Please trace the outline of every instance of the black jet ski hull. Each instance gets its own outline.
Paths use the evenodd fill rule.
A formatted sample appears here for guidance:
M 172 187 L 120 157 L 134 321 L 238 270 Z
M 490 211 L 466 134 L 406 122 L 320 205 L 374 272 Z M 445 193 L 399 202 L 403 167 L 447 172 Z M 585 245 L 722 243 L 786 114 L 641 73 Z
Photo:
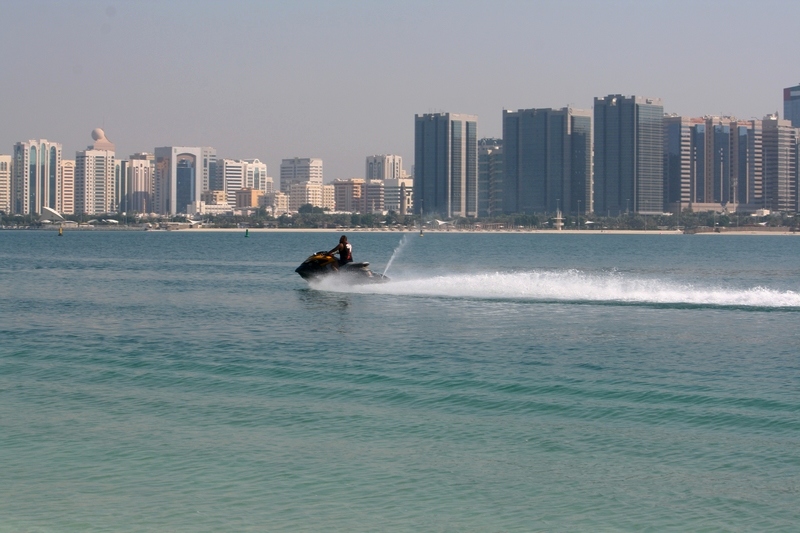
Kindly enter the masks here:
M 369 263 L 350 263 L 340 266 L 334 257 L 324 252 L 319 252 L 307 258 L 295 271 L 306 281 L 311 281 L 329 277 L 334 277 L 339 278 L 348 283 L 379 283 L 389 281 L 385 276 L 372 272 L 368 267 Z

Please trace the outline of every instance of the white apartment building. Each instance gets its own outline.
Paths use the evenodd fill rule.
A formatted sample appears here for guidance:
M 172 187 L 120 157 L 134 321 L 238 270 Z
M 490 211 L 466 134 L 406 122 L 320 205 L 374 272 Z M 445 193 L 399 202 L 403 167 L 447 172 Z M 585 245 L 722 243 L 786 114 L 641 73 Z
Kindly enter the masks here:
M 288 212 L 289 212 L 289 196 L 279 191 L 275 191 L 271 193 L 267 193 L 265 196 L 261 197 L 262 207 L 265 207 L 272 212 L 272 215 L 277 217 Z
M 71 215 L 75 215 L 75 160 L 62 160 L 60 167 L 60 193 L 58 198 L 56 210 L 62 214 Z
M 218 159 L 216 167 L 217 177 L 216 182 L 218 187 L 221 186 L 225 194 L 227 204 L 232 206 L 236 205 L 236 192 L 245 187 L 245 183 L 246 163 L 240 160 L 226 159 Z
M 383 180 L 384 188 L 384 206 L 387 211 L 393 211 L 399 214 L 404 215 L 413 213 L 412 196 L 413 198 L 413 178 L 409 177 L 395 179 L 387 179 Z M 404 205 L 406 212 L 401 212 Z M 401 201 L 405 195 L 405 202 Z
M 133 155 L 128 163 L 128 194 L 126 200 L 126 206 L 128 211 L 136 213 L 149 213 L 153 211 L 153 195 L 155 172 L 154 160 L 145 158 L 137 159 Z
M 243 160 L 221 159 L 216 161 L 216 186 L 221 186 L 226 195 L 227 202 L 231 205 L 236 205 L 236 192 L 248 188 L 260 191 L 265 194 L 273 192 L 273 179 L 267 175 L 267 165 L 257 159 Z
M 358 178 L 352 178 L 350 179 L 338 179 L 334 180 L 333 185 L 335 193 L 335 210 L 343 212 L 348 212 L 352 213 L 359 212 L 363 209 L 363 200 L 365 185 L 365 180 Z
M 289 212 L 297 212 L 301 206 L 308 204 L 317 207 L 323 207 L 323 185 L 309 182 L 299 182 L 291 185 L 289 193 Z
M 234 214 L 234 208 L 226 203 L 220 204 L 208 204 L 204 201 L 199 201 L 201 202 L 192 203 L 187 206 L 187 214 L 192 216 L 213 215 L 230 215 Z
M 335 190 L 334 186 L 329 184 L 330 185 L 323 185 L 322 190 L 322 208 L 327 209 L 331 211 L 335 210 Z
M 268 194 L 274 191 L 274 186 L 273 179 L 267 175 L 267 165 L 257 159 L 247 159 L 243 161 L 247 164 L 245 176 L 245 188 L 251 188 L 262 192 Z
M 92 133 L 92 137 L 95 142 L 85 150 L 76 153 L 75 166 L 75 213 L 91 215 L 116 212 L 115 146 L 106 137 L 102 129 L 96 128 Z
M 322 159 L 316 158 L 293 158 L 291 159 L 283 159 L 281 163 L 280 174 L 280 190 L 286 194 L 290 194 L 292 185 L 300 183 L 310 183 L 319 185 L 323 185 L 323 164 Z
M 62 154 L 62 144 L 40 139 L 15 143 L 13 155 L 11 187 L 12 201 L 11 210 L 16 214 L 28 215 L 33 214 L 41 214 L 44 206 L 55 209 L 57 205 L 59 179 L 58 176 Z
M 398 179 L 403 178 L 405 174 L 402 167 L 402 157 L 398 155 L 375 155 L 366 157 L 365 178 L 366 181 L 375 180 Z
M 12 165 L 12 155 L 0 155 L 0 211 L 6 214 L 11 213 L 11 187 Z
M 385 209 L 384 182 L 381 180 L 368 180 L 364 186 L 363 201 L 362 212 L 367 213 L 382 213 Z

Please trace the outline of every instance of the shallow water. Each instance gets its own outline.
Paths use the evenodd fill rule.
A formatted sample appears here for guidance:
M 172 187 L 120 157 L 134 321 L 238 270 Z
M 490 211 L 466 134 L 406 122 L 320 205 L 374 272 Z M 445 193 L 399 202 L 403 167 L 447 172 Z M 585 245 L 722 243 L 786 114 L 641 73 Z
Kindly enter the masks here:
M 369 260 L 377 273 L 387 268 L 391 283 L 354 287 L 327 281 L 309 286 L 292 271 L 308 254 L 334 245 L 336 234 L 172 232 L 89 232 L 3 231 L 0 242 L 0 531 L 98 531 L 141 530 L 334 531 L 731 530 L 788 531 L 800 521 L 800 335 L 800 240 L 789 236 L 442 234 L 359 233 L 350 235 L 356 261 Z

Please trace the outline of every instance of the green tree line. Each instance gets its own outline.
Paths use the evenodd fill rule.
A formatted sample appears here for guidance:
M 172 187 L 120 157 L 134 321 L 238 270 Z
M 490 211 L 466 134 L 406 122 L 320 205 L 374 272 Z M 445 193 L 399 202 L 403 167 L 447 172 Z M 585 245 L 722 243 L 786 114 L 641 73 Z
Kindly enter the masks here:
M 196 216 L 205 226 L 224 228 L 246 227 L 261 228 L 363 228 L 400 227 L 408 229 L 423 227 L 440 227 L 433 217 L 422 218 L 417 215 L 401 215 L 395 212 L 384 214 L 353 214 L 331 213 L 307 203 L 295 214 L 284 214 L 278 217 L 270 216 L 263 207 L 249 216 L 217 215 Z M 591 215 L 564 215 L 562 221 L 564 229 L 597 230 L 609 229 L 630 230 L 673 230 L 677 229 L 694 230 L 705 228 L 725 228 L 741 226 L 757 226 L 798 228 L 798 221 L 792 214 L 776 213 L 764 217 L 706 212 L 697 213 L 686 210 L 679 214 L 648 215 L 634 214 L 607 217 Z M 461 229 L 550 229 L 556 227 L 555 215 L 539 214 L 505 214 L 490 217 L 456 218 L 447 221 L 451 227 Z M 94 216 L 65 215 L 65 219 L 81 223 L 94 219 L 100 223 L 104 220 L 115 220 L 121 225 L 146 224 L 156 224 L 160 222 L 186 222 L 191 220 L 185 216 L 159 217 L 110 214 Z M 12 215 L 0 212 L 0 225 L 25 227 L 40 225 L 36 215 Z

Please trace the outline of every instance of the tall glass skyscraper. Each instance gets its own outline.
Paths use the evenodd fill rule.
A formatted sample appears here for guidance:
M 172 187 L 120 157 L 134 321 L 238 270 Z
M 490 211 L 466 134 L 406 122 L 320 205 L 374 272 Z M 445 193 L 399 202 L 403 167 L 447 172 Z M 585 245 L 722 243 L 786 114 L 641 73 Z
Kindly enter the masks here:
M 796 128 L 800 128 L 800 85 L 789 87 L 784 89 L 783 97 L 784 105 L 784 119 L 790 121 L 792 126 Z
M 174 215 L 180 213 L 187 213 L 188 206 L 196 204 L 200 201 L 205 185 L 210 183 L 210 176 L 212 171 L 216 172 L 216 153 L 213 148 L 205 147 L 186 147 L 169 146 L 155 148 L 155 169 L 153 203 L 154 211 L 159 214 Z
M 677 212 L 681 211 L 693 201 L 694 186 L 692 169 L 693 158 L 692 142 L 694 121 L 690 118 L 674 115 L 664 118 L 664 158 L 665 188 L 664 197 L 668 208 Z
M 762 136 L 761 121 L 755 120 L 742 121 L 731 117 L 712 117 L 693 118 L 673 115 L 664 118 L 664 150 L 665 200 L 668 210 L 676 212 L 686 208 L 703 210 L 708 209 L 751 210 L 763 207 L 762 188 Z
M 663 107 L 661 99 L 618 95 L 594 98 L 594 211 L 600 214 L 615 215 L 628 212 L 657 214 L 664 211 L 664 176 Z
M 503 182 L 503 210 L 507 213 L 554 213 L 558 211 L 573 213 L 591 211 L 591 112 L 567 107 L 560 109 L 529 109 L 514 111 L 503 110 L 504 177 Z
M 730 118 L 709 117 L 704 118 L 702 122 L 694 125 L 692 129 L 692 145 L 694 149 L 693 168 L 693 174 L 695 178 L 695 202 L 700 203 L 717 204 L 724 205 L 730 202 L 735 195 L 731 189 L 732 179 L 732 172 L 731 152 L 732 144 Z
M 762 122 L 757 120 L 743 120 L 731 123 L 732 139 L 732 148 L 731 167 L 734 196 L 731 200 L 734 204 L 763 208 L 763 147 Z
M 43 213 L 42 207 L 57 208 L 57 202 L 59 181 L 58 177 L 62 153 L 62 144 L 41 139 L 15 143 L 13 158 L 13 172 L 11 182 L 12 210 L 15 214 L 30 215 Z
M 466 216 L 478 216 L 478 194 L 477 117 L 473 115 L 439 113 L 433 114 L 415 115 L 415 154 L 413 203 L 415 213 L 436 214 L 443 217 Z

